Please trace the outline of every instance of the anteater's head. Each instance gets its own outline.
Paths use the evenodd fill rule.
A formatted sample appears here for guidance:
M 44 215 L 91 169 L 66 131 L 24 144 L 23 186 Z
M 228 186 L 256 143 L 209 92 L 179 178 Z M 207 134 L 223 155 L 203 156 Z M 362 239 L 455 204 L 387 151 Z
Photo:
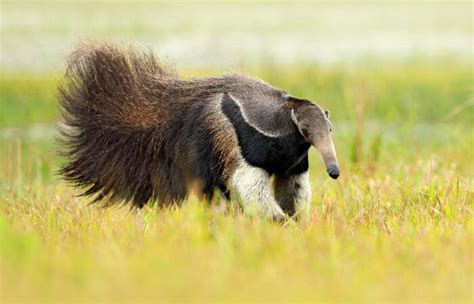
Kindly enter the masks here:
M 316 148 L 320 153 L 325 163 L 328 174 L 333 178 L 337 179 L 340 173 L 339 167 L 333 142 L 331 136 L 332 127 L 329 118 L 329 111 L 324 111 L 316 104 L 306 102 L 297 107 L 291 109 L 291 117 L 293 121 L 297 126 L 299 131 L 306 141 Z

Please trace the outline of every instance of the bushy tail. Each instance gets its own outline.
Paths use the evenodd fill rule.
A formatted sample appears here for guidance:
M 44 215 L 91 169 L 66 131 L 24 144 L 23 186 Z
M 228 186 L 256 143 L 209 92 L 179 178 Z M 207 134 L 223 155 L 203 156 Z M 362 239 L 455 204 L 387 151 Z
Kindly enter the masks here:
M 166 88 L 167 82 L 174 81 L 176 77 L 173 72 L 162 65 L 151 52 L 141 52 L 131 46 L 125 49 L 109 44 L 86 44 L 78 47 L 69 60 L 64 82 L 59 87 L 59 98 L 62 121 L 62 144 L 65 149 L 61 152 L 70 160 L 60 170 L 61 175 L 76 185 L 86 187 L 85 195 L 95 195 L 95 201 L 103 200 L 105 204 L 131 201 L 135 206 L 142 207 L 153 195 L 153 163 L 158 154 L 156 150 L 160 145 L 159 129 L 164 123 L 166 106 L 160 103 L 167 93 Z

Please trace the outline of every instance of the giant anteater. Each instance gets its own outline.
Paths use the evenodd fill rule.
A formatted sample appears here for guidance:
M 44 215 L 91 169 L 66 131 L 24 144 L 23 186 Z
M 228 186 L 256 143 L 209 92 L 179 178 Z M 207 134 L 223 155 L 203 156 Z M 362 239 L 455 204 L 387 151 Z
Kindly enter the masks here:
M 247 213 L 255 213 L 271 218 L 281 219 L 296 213 L 308 212 L 311 195 L 308 173 L 308 150 L 312 144 L 320 152 L 331 177 L 338 178 L 339 169 L 331 134 L 331 126 L 328 112 L 308 100 L 296 98 L 258 79 L 240 74 L 230 74 L 217 77 L 182 79 L 170 68 L 160 62 L 151 51 L 142 51 L 131 46 L 124 48 L 109 44 L 91 44 L 80 45 L 69 59 L 65 80 L 59 85 L 59 97 L 63 123 L 62 134 L 63 152 L 69 160 L 60 170 L 64 177 L 78 186 L 85 187 L 84 195 L 94 196 L 94 201 L 102 201 L 105 205 L 126 202 L 140 208 L 152 199 L 161 205 L 178 203 L 185 200 L 192 187 L 209 198 L 217 188 L 225 195 L 238 201 Z

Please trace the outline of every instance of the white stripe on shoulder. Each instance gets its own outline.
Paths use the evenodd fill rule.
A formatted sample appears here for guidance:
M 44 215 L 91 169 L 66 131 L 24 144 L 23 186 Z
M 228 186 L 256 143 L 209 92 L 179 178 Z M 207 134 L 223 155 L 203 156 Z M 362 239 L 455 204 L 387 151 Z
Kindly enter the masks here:
M 243 108 L 243 106 L 241 102 L 236 98 L 230 94 L 228 92 L 228 94 L 237 105 L 239 108 L 242 115 L 242 116 L 247 124 L 260 133 L 268 137 L 275 138 L 281 137 L 287 135 L 287 133 L 277 132 L 265 131 L 251 123 Z

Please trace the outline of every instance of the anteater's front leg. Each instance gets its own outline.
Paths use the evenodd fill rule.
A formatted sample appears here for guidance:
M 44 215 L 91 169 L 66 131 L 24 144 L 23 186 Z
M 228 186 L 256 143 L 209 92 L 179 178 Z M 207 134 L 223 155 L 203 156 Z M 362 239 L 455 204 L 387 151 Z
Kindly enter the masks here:
M 311 191 L 308 172 L 304 172 L 299 174 L 286 176 L 276 176 L 274 183 L 276 199 L 281 207 L 287 214 L 291 216 L 295 215 L 299 218 L 308 218 L 310 213 Z
M 274 192 L 271 186 L 270 178 L 267 172 L 260 168 L 251 166 L 245 162 L 243 160 L 233 174 L 231 180 L 231 196 L 239 201 L 243 208 L 245 213 L 250 214 L 257 214 L 271 219 L 282 220 L 287 217 L 275 199 Z

